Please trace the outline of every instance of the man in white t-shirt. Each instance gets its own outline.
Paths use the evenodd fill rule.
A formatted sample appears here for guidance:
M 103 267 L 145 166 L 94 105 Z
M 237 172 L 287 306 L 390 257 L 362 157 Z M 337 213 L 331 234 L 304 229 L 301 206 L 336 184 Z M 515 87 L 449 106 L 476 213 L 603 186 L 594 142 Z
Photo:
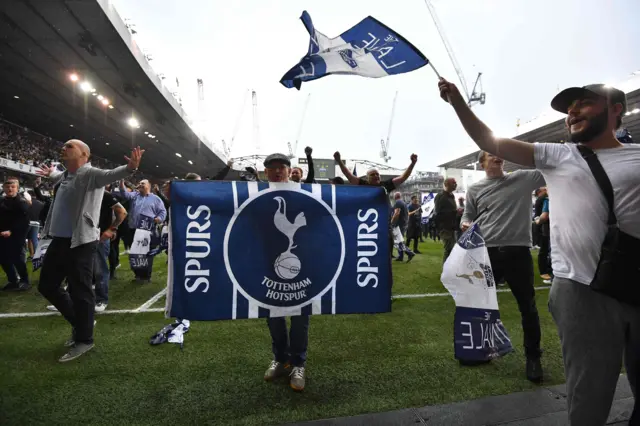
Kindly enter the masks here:
M 452 105 L 467 132 L 481 149 L 515 163 L 536 168 L 542 172 L 549 189 L 551 209 L 551 246 L 553 269 L 555 277 L 549 298 L 549 307 L 559 331 L 565 367 L 569 419 L 572 426 L 600 426 L 606 424 L 624 357 L 627 376 L 636 400 L 630 424 L 640 424 L 640 407 L 638 403 L 638 385 L 640 373 L 640 308 L 592 290 L 589 286 L 594 277 L 607 227 L 608 204 L 586 162 L 582 157 L 575 143 L 583 144 L 594 150 L 612 184 L 614 191 L 614 208 L 620 230 L 636 238 L 640 238 L 640 145 L 621 144 L 614 136 L 627 109 L 625 93 L 604 85 L 592 85 L 567 89 L 552 99 L 551 107 L 567 114 L 566 123 L 572 143 L 530 143 L 494 136 L 490 129 L 476 117 L 453 84 L 441 78 L 439 84 L 440 96 Z M 637 284 L 638 277 L 629 277 L 629 285 Z

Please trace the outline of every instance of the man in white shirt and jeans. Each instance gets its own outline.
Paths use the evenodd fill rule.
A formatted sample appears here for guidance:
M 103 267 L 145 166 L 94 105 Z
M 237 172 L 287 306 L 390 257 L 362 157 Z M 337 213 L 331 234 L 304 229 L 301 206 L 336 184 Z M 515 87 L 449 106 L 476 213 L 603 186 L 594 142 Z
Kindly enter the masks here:
M 638 403 L 638 385 L 640 373 L 640 307 L 625 303 L 590 288 L 599 261 L 601 248 L 607 230 L 608 204 L 589 167 L 574 143 L 529 143 L 495 136 L 488 127 L 477 118 L 453 84 L 441 78 L 439 84 L 440 96 L 452 105 L 466 131 L 481 149 L 515 163 L 540 169 L 546 181 L 552 205 L 551 231 L 552 263 L 555 277 L 549 299 L 549 307 L 557 325 L 561 341 L 567 384 L 567 398 L 569 418 L 572 426 L 605 425 L 608 416 L 624 358 L 626 371 L 635 399 L 630 425 L 640 424 L 640 407 Z M 619 90 L 603 85 L 590 85 L 580 88 L 570 88 L 558 94 L 550 103 L 554 109 L 567 114 L 566 123 L 572 142 L 582 144 L 594 150 L 610 180 L 614 191 L 614 208 L 620 230 L 635 238 L 640 238 L 640 146 L 631 144 L 622 145 L 614 136 L 627 107 L 625 94 Z M 629 285 L 635 285 L 639 277 L 629 277 Z

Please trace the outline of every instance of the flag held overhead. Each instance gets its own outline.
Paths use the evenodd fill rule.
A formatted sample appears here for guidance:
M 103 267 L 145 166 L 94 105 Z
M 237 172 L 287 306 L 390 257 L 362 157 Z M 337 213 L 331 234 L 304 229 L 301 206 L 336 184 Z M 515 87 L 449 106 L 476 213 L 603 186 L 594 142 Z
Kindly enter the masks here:
M 302 82 L 318 79 L 331 74 L 348 74 L 376 78 L 409 72 L 426 65 L 430 62 L 421 52 L 402 36 L 371 16 L 366 18 L 336 38 L 329 38 L 315 29 L 309 14 L 305 10 L 300 18 L 310 35 L 310 39 L 308 52 L 299 62 L 283 76 L 280 82 L 287 88 L 295 87 L 299 90 Z

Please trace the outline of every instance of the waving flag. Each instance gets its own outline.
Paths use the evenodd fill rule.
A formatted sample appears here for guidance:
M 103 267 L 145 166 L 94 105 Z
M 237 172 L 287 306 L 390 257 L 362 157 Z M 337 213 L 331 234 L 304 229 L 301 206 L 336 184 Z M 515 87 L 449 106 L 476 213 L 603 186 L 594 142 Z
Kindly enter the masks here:
M 304 11 L 301 17 L 302 21 L 310 35 L 310 41 L 308 51 L 298 64 L 286 73 L 282 78 L 280 82 L 288 88 L 296 87 L 299 91 L 302 82 L 314 80 L 332 74 L 350 74 L 376 78 L 409 72 L 428 64 L 428 59 L 416 48 L 400 35 L 374 18 L 370 16 L 337 37 L 331 39 L 316 30 L 308 13 Z
M 373 313 L 390 312 L 391 276 L 388 241 L 388 199 L 383 188 L 289 183 L 192 181 L 171 183 L 171 199 L 167 316 L 197 320 L 215 320 L 325 314 Z
M 500 319 L 496 289 L 488 252 L 478 225 L 474 224 L 460 238 L 444 265 L 441 280 L 454 299 L 456 306 L 454 321 L 454 342 L 456 359 L 470 361 L 485 361 L 505 355 L 513 350 L 509 336 Z

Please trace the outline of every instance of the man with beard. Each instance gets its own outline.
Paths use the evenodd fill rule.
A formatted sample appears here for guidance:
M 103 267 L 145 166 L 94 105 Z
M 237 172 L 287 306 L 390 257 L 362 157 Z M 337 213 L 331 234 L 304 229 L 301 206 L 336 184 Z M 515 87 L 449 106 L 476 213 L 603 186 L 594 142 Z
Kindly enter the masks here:
M 312 147 L 306 147 L 305 152 L 308 168 L 308 174 L 306 179 L 301 183 L 315 183 L 315 172 L 313 164 L 312 153 Z M 303 174 L 303 170 L 299 167 L 295 167 L 291 169 L 291 173 L 290 180 L 299 184 L 302 180 Z
M 608 226 L 609 204 L 577 146 L 593 150 L 612 185 L 614 209 L 619 229 L 633 238 L 640 237 L 640 146 L 620 143 L 614 136 L 627 109 L 626 97 L 623 91 L 601 84 L 569 88 L 559 93 L 550 103 L 554 110 L 567 114 L 566 124 L 572 143 L 529 143 L 496 136 L 471 110 L 455 85 L 441 78 L 439 85 L 441 97 L 451 104 L 468 134 L 481 149 L 515 163 L 541 169 L 554 204 L 551 225 L 552 262 L 554 278 L 549 298 L 549 308 L 557 325 L 561 341 L 567 386 L 568 415 L 572 426 L 602 425 L 606 423 L 618 381 L 623 357 L 635 404 L 629 424 L 640 424 L 640 407 L 638 403 L 638 383 L 640 372 L 640 308 L 589 288 L 595 276 Z M 628 285 L 635 285 L 638 277 L 629 277 Z
M 481 150 L 478 161 L 487 176 L 469 187 L 466 194 L 465 209 L 461 219 L 461 229 L 465 232 L 474 221 L 478 224 L 482 232 L 489 255 L 495 282 L 506 281 L 517 302 L 521 314 L 526 359 L 526 376 L 530 381 L 537 382 L 542 380 L 543 374 L 540 361 L 541 353 L 541 335 L 540 322 L 535 299 L 533 262 L 530 250 L 532 245 L 531 228 L 531 192 L 545 183 L 539 171 L 521 170 L 508 174 L 503 171 L 504 160 Z
M 309 332 L 309 315 L 291 316 L 291 326 L 288 334 L 286 317 L 267 318 L 267 323 L 270 331 L 272 342 L 272 349 L 274 357 L 264 375 L 265 381 L 272 381 L 277 378 L 288 374 L 290 378 L 290 387 L 296 391 L 304 391 L 305 383 L 305 370 Z M 276 153 L 268 156 L 264 162 L 266 176 L 268 181 L 283 183 L 289 182 L 290 170 L 290 161 L 288 157 L 282 154 Z

